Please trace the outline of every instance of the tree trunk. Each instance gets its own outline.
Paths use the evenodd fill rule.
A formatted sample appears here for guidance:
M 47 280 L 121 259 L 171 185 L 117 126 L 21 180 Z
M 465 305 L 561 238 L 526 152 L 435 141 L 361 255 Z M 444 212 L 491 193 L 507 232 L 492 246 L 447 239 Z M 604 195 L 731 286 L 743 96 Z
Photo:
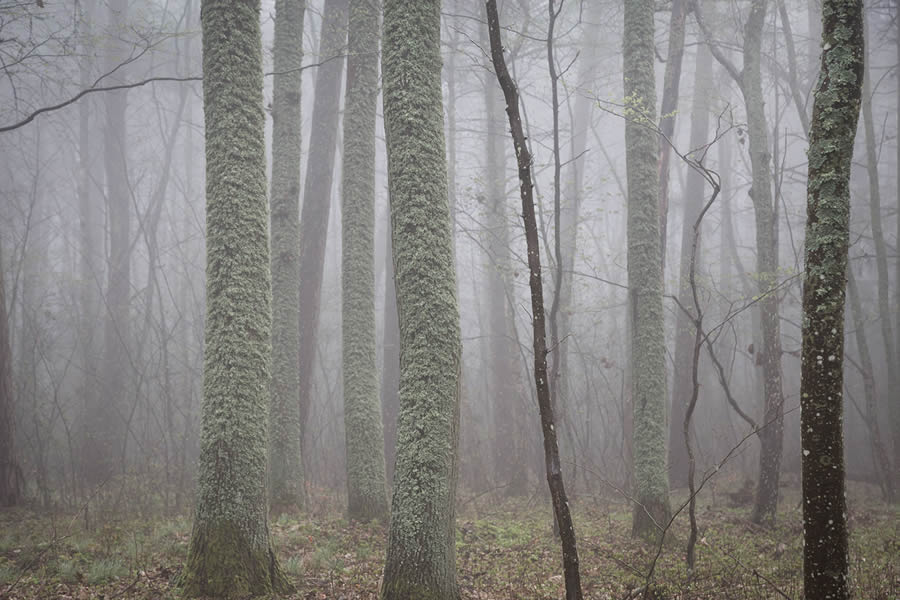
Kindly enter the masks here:
M 666 461 L 666 378 L 659 223 L 658 178 L 659 137 L 654 131 L 656 123 L 656 98 L 654 72 L 654 3 L 650 0 L 633 0 L 625 4 L 624 31 L 624 74 L 625 96 L 628 100 L 625 136 L 628 190 L 628 280 L 633 338 L 631 352 L 632 371 L 634 508 L 632 533 L 636 536 L 658 537 L 670 514 L 668 479 Z
M 0 248 L 0 507 L 16 506 L 21 498 L 21 472 L 16 455 L 15 444 L 14 401 L 12 379 L 12 360 L 9 331 L 9 324 L 2 268 L 2 248 Z
M 660 237 L 662 269 L 665 270 L 667 239 L 667 231 L 669 200 L 669 189 L 671 146 L 674 139 L 684 48 L 686 10 L 686 0 L 673 0 L 672 4 L 663 92 L 661 103 L 659 153 L 658 167 L 659 171 L 659 193 Z M 682 244 L 682 261 L 683 257 L 684 244 Z
M 342 234 L 342 332 L 344 415 L 347 465 L 348 513 L 351 518 L 363 520 L 378 519 L 386 523 L 389 511 L 385 484 L 384 443 L 379 401 L 376 356 L 374 290 L 375 129 L 378 79 L 379 12 L 371 0 L 350 0 L 347 79 L 344 125 L 344 144 Z
M 692 369 L 692 355 L 694 348 L 694 327 L 692 318 L 679 309 L 676 316 L 676 344 L 674 356 L 675 363 L 671 414 L 669 424 L 669 483 L 674 487 L 686 487 L 689 465 L 684 434 L 684 423 L 685 411 L 693 392 Z M 683 307 L 693 306 L 693 301 L 689 275 L 694 237 L 694 225 L 705 200 L 706 183 L 703 176 L 693 168 L 689 168 L 685 188 L 680 260 L 679 300 Z M 703 149 L 708 142 L 709 98 L 712 88 L 712 57 L 707 48 L 701 44 L 697 49 L 691 117 L 690 149 Z M 698 230 L 697 235 L 697 255 L 699 259 L 700 234 Z
M 347 30 L 348 0 L 325 0 L 318 60 L 321 65 L 317 68 L 309 148 L 300 222 L 300 274 L 299 307 L 300 318 L 299 353 L 299 387 L 301 438 L 305 455 L 309 456 L 308 431 L 315 357 L 318 345 L 317 336 L 325 255 L 338 131 L 341 86 Z
M 759 476 L 752 518 L 754 523 L 774 525 L 776 515 L 783 439 L 783 406 L 781 348 L 778 297 L 772 288 L 777 285 L 778 257 L 778 231 L 771 186 L 772 180 L 760 66 L 762 34 L 766 14 L 767 0 L 754 0 L 745 28 L 743 57 L 744 65 L 741 86 L 747 112 L 752 181 L 750 193 L 756 217 L 757 275 L 759 279 L 760 307 L 763 343 L 764 415 L 760 433 L 760 457 Z
M 398 407 L 399 403 L 400 336 L 398 318 L 389 215 L 385 233 L 385 267 L 384 271 L 385 291 L 383 322 L 383 349 L 381 379 L 381 400 L 384 437 L 384 450 L 386 470 L 386 479 L 388 483 L 393 481 L 396 456 Z
M 270 384 L 269 455 L 269 497 L 273 514 L 301 509 L 304 501 L 304 475 L 301 457 L 299 380 L 296 366 L 299 360 L 299 201 L 301 146 L 301 66 L 303 54 L 303 32 L 305 0 L 277 0 L 275 7 L 274 71 L 272 113 L 271 256 L 273 310 L 272 315 L 272 375 Z
M 486 294 L 488 313 L 486 332 L 489 394 L 491 399 L 496 433 L 493 446 L 494 483 L 505 486 L 506 495 L 515 496 L 525 494 L 527 486 L 526 461 L 522 460 L 526 450 L 517 385 L 519 375 L 516 362 L 518 351 L 514 340 L 513 317 L 509 309 L 508 293 L 512 289 L 511 280 L 510 239 L 506 205 L 506 164 L 504 112 L 502 93 L 494 79 L 485 79 L 485 104 L 487 120 L 485 171 L 487 227 L 485 245 L 488 256 Z
M 518 90 L 507 69 L 503 52 L 496 0 L 487 0 L 487 14 L 491 45 L 491 56 L 497 78 L 504 93 L 513 143 L 517 160 L 528 259 L 533 331 L 534 376 L 542 429 L 546 476 L 561 540 L 566 594 L 566 600 L 580 600 L 583 596 L 580 580 L 579 564 L 574 527 L 564 486 L 547 367 L 546 332 L 539 243 L 533 196 L 532 161 L 520 117 Z
M 258 0 L 237 3 L 226 0 L 203 0 L 201 14 L 203 41 L 204 98 L 206 137 L 207 222 L 207 303 L 202 430 L 196 508 L 191 541 L 182 579 L 185 597 L 241 598 L 289 591 L 290 586 L 279 568 L 271 543 L 267 523 L 267 413 L 271 347 L 271 300 L 262 77 L 262 54 Z
M 824 0 L 822 68 L 814 102 L 810 136 L 804 280 L 801 385 L 802 502 L 804 530 L 804 595 L 808 600 L 849 598 L 847 506 L 845 495 L 842 420 L 843 398 L 844 308 L 849 237 L 850 197 L 849 183 L 864 69 L 863 7 L 861 0 Z
M 877 280 L 878 314 L 887 367 L 887 385 L 891 416 L 896 418 L 900 408 L 896 407 L 900 391 L 900 382 L 896 365 L 896 350 L 892 322 L 896 308 L 891 306 L 890 299 L 888 261 L 883 224 L 878 166 L 878 151 L 872 111 L 872 93 L 868 62 L 872 52 L 867 52 L 861 104 L 862 114 L 865 136 L 866 162 L 869 187 L 869 205 L 871 230 L 875 253 Z M 900 431 L 894 430 L 895 465 L 900 465 L 900 443 L 897 439 L 897 435 Z
M 439 0 L 386 0 L 384 10 L 383 87 L 385 126 L 388 154 L 392 232 L 401 347 L 398 440 L 389 537 L 382 591 L 384 600 L 428 599 L 447 600 L 458 598 L 455 558 L 455 501 L 459 419 L 460 335 L 447 182 L 442 103 Z

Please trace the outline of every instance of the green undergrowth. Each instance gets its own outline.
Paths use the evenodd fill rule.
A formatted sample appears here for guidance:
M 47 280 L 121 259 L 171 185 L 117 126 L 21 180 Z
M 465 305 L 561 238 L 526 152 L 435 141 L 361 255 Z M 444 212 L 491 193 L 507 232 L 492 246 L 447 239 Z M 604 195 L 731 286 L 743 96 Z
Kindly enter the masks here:
M 630 538 L 631 510 L 627 503 L 582 493 L 573 502 L 585 598 L 728 599 L 802 599 L 802 524 L 797 490 L 784 488 L 776 528 L 766 530 L 749 523 L 749 505 L 735 506 L 727 493 L 700 495 L 697 512 L 700 527 L 696 569 L 688 574 L 684 561 L 684 547 L 689 534 L 686 510 L 676 518 L 661 549 Z M 104 525 L 89 528 L 77 517 L 18 510 L 0 512 L 0 597 L 21 600 L 114 598 L 135 599 L 178 599 L 176 580 L 185 560 L 190 536 L 190 521 L 184 517 L 149 520 L 107 519 Z M 457 567 L 462 599 L 555 599 L 564 597 L 559 542 L 553 535 L 548 501 L 542 498 L 507 500 L 476 495 L 477 501 L 463 502 L 457 521 Z M 339 498 L 321 497 L 313 514 L 275 519 L 269 524 L 283 569 L 298 591 L 289 599 L 377 599 L 387 535 L 384 524 L 349 522 L 339 511 Z M 900 511 L 855 490 L 850 498 L 851 576 L 854 597 L 870 600 L 892 600 L 900 597 Z M 672 494 L 675 510 L 687 498 L 683 491 Z

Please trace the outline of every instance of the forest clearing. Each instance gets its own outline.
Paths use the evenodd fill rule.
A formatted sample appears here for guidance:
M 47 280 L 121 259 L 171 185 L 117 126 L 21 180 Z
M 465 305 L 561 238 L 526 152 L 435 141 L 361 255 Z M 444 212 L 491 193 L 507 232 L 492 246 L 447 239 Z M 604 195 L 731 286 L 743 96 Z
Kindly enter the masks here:
M 112 520 L 86 531 L 83 515 L 41 515 L 24 508 L 3 513 L 0 523 L 0 597 L 10 600 L 147 600 L 180 598 L 176 582 L 184 561 L 190 534 L 189 518 Z M 686 514 L 675 520 L 649 581 L 653 600 L 749 600 L 802 598 L 802 533 L 796 483 L 782 488 L 784 498 L 776 529 L 766 530 L 749 522 L 749 505 L 735 506 L 741 499 L 738 487 L 712 483 L 700 496 L 701 538 L 695 571 L 689 578 L 684 561 L 684 545 L 687 535 Z M 558 543 L 552 534 L 546 494 L 537 494 L 529 500 L 505 500 L 490 494 L 463 497 L 456 529 L 457 571 L 463 600 L 554 600 L 565 595 L 558 565 Z M 352 522 L 335 509 L 336 497 L 313 494 L 308 513 L 299 518 L 283 516 L 269 524 L 282 567 L 297 590 L 283 600 L 378 599 L 386 541 L 385 524 Z M 580 496 L 575 513 L 582 551 L 582 579 L 586 597 L 598 600 L 640 598 L 657 549 L 631 538 L 628 504 L 609 496 Z M 866 485 L 851 486 L 849 514 L 852 597 L 870 600 L 894 600 L 900 591 L 900 513 L 872 499 L 877 491 Z M 673 502 L 683 501 L 682 495 L 673 494 Z

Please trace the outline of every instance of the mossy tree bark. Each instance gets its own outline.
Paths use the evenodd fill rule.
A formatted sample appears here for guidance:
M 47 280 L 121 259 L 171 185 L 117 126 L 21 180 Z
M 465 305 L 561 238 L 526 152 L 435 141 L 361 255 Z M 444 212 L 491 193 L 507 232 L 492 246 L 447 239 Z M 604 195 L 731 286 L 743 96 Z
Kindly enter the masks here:
M 299 358 L 299 208 L 301 141 L 301 67 L 303 52 L 303 29 L 305 0 L 277 0 L 275 7 L 274 71 L 272 113 L 273 124 L 271 206 L 271 263 L 273 304 L 272 319 L 272 369 L 270 387 L 269 484 L 270 503 L 273 514 L 302 509 L 304 497 L 304 476 L 301 458 L 299 380 L 297 366 Z
M 386 227 L 383 241 L 385 256 L 384 274 L 385 286 L 385 293 L 383 319 L 383 347 L 380 394 L 382 413 L 386 475 L 386 480 L 389 484 L 393 479 L 396 458 L 397 422 L 399 397 L 400 336 L 397 309 L 396 289 L 394 277 L 392 248 L 390 227 Z
M 662 266 L 660 247 L 657 160 L 660 139 L 656 133 L 656 99 L 654 69 L 654 5 L 652 0 L 635 0 L 625 3 L 624 20 L 624 80 L 626 105 L 626 155 L 628 190 L 628 277 L 632 326 L 631 363 L 632 370 L 634 511 L 632 532 L 634 536 L 657 537 L 670 516 L 666 439 L 666 406 L 667 402 L 662 294 Z
M 382 592 L 384 600 L 449 600 L 458 598 L 455 567 L 455 501 L 459 412 L 460 343 L 459 322 L 447 187 L 442 105 L 439 0 L 386 0 L 384 7 L 383 81 L 385 126 L 388 154 L 392 232 L 401 347 L 399 420 L 390 530 Z
M 307 436 L 315 358 L 317 350 L 317 337 L 326 246 L 332 193 L 335 156 L 338 139 L 341 83 L 347 34 L 348 0 L 325 0 L 322 18 L 322 30 L 317 61 L 322 64 L 317 68 L 309 148 L 300 225 L 300 291 L 299 302 L 300 324 L 299 382 L 301 437 L 305 452 L 309 452 Z
M 375 342 L 374 271 L 375 134 L 378 79 L 379 12 L 372 0 L 350 0 L 349 12 L 347 80 L 344 119 L 344 142 L 342 234 L 342 331 L 344 414 L 347 463 L 348 513 L 351 518 L 363 520 L 379 519 L 387 522 L 388 508 L 385 480 L 384 443 L 379 397 Z
M 271 355 L 271 300 L 268 228 L 259 1 L 203 0 L 202 9 L 204 96 L 206 137 L 207 225 L 207 304 L 202 425 L 196 509 L 189 552 L 182 578 L 185 597 L 242 598 L 286 591 L 290 588 L 276 561 L 268 532 L 266 488 L 269 372 Z
M 823 50 L 819 82 L 816 89 L 810 133 L 804 279 L 801 384 L 801 424 L 804 545 L 804 597 L 810 600 L 826 598 L 838 600 L 849 598 L 847 513 L 842 429 L 843 391 L 844 312 L 849 235 L 850 197 L 849 185 L 854 143 L 859 113 L 864 66 L 863 8 L 861 0 L 823 0 Z

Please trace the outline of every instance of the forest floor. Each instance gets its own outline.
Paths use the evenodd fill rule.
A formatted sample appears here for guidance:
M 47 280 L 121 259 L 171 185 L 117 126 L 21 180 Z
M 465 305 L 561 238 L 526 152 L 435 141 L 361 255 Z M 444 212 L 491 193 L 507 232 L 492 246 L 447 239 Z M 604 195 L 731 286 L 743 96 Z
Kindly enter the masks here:
M 177 576 L 186 557 L 191 522 L 186 518 L 106 519 L 102 525 L 86 528 L 83 515 L 54 515 L 23 509 L 0 512 L 0 598 L 12 600 L 165 599 L 178 597 Z M 749 506 L 735 506 L 727 494 L 701 496 L 697 511 L 700 531 L 695 570 L 690 578 L 685 568 L 684 548 L 688 535 L 686 508 L 671 529 L 653 569 L 648 599 L 802 599 L 802 530 L 798 489 L 784 489 L 776 528 L 765 529 L 749 524 Z M 502 501 L 494 498 L 461 494 L 461 507 L 457 519 L 457 557 L 458 579 L 463 599 L 556 599 L 564 597 L 559 544 L 552 534 L 548 501 L 543 497 Z M 270 524 L 281 565 L 298 590 L 290 599 L 377 599 L 387 534 L 383 525 L 351 523 L 340 514 L 338 500 L 323 494 L 313 498 L 309 513 L 299 518 L 280 517 Z M 625 503 L 581 494 L 576 501 L 575 521 L 585 598 L 618 599 L 641 597 L 658 548 L 630 538 L 630 509 Z M 850 556 L 853 597 L 868 600 L 897 600 L 900 596 L 900 511 L 872 499 L 872 492 L 851 484 L 849 519 L 851 530 Z M 686 495 L 682 492 L 672 499 L 676 508 Z

